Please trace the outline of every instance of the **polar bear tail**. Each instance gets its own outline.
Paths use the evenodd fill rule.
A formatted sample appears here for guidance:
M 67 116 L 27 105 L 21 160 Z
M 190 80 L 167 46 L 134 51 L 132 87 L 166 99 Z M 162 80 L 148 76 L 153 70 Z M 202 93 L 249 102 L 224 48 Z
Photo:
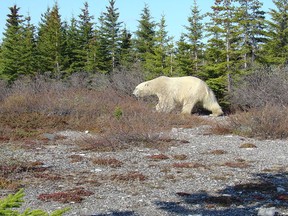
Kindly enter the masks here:
M 213 113 L 209 116 L 218 116 L 223 115 L 223 112 L 220 106 L 217 101 L 216 97 L 212 90 L 207 86 L 206 93 L 206 94 L 203 101 L 203 107 L 208 110 L 212 112 Z

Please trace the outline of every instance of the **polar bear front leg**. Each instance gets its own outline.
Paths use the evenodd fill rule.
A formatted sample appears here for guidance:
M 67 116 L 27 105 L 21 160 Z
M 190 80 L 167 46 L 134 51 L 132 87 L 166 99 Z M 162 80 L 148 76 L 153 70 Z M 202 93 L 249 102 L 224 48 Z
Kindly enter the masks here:
M 159 97 L 159 101 L 157 105 L 156 106 L 156 111 L 160 112 L 164 112 L 168 113 L 172 111 L 175 107 L 175 104 L 173 99 L 171 99 L 163 97 Z

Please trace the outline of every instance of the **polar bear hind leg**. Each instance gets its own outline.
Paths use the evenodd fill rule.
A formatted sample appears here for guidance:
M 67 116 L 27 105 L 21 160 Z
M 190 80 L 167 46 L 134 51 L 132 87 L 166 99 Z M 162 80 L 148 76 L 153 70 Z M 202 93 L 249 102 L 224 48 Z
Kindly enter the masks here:
M 223 112 L 219 104 L 218 103 L 216 98 L 213 92 L 211 91 L 213 90 L 208 90 L 207 94 L 204 99 L 203 102 L 203 108 L 207 109 L 207 110 L 212 112 L 213 113 L 209 115 L 215 117 L 216 117 L 224 114 L 223 113 Z

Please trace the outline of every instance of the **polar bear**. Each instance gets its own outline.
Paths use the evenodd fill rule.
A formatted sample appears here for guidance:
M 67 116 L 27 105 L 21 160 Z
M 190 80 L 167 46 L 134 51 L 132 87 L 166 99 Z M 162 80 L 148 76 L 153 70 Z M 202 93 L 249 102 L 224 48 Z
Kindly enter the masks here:
M 223 112 L 217 101 L 217 100 L 213 92 L 208 86 L 205 82 L 198 78 L 190 76 L 180 77 L 172 77 L 160 76 L 160 77 L 141 83 L 137 86 L 133 92 L 136 97 L 142 97 L 146 96 L 155 95 L 158 97 L 159 101 L 156 106 L 156 110 L 160 112 L 170 112 L 178 105 L 182 105 L 182 114 L 191 114 L 194 106 L 199 103 L 205 109 L 212 112 L 211 116 L 219 116 L 223 114 Z

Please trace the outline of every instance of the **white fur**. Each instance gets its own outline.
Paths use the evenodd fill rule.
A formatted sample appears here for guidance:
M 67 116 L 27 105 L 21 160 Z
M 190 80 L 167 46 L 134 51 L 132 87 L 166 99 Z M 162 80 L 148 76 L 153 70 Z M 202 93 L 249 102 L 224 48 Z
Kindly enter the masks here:
M 213 91 L 209 88 L 205 82 L 198 78 L 190 76 L 182 77 L 171 77 L 161 76 L 152 80 L 141 83 L 136 87 L 133 93 L 137 97 L 142 97 L 146 96 L 155 95 L 158 97 L 159 101 L 156 106 L 156 110 L 160 112 L 171 112 L 176 106 L 178 104 L 182 106 L 182 114 L 191 114 L 194 106 L 198 103 L 202 105 L 206 109 L 212 112 L 211 116 L 218 116 L 223 114 L 223 112 L 217 101 Z

